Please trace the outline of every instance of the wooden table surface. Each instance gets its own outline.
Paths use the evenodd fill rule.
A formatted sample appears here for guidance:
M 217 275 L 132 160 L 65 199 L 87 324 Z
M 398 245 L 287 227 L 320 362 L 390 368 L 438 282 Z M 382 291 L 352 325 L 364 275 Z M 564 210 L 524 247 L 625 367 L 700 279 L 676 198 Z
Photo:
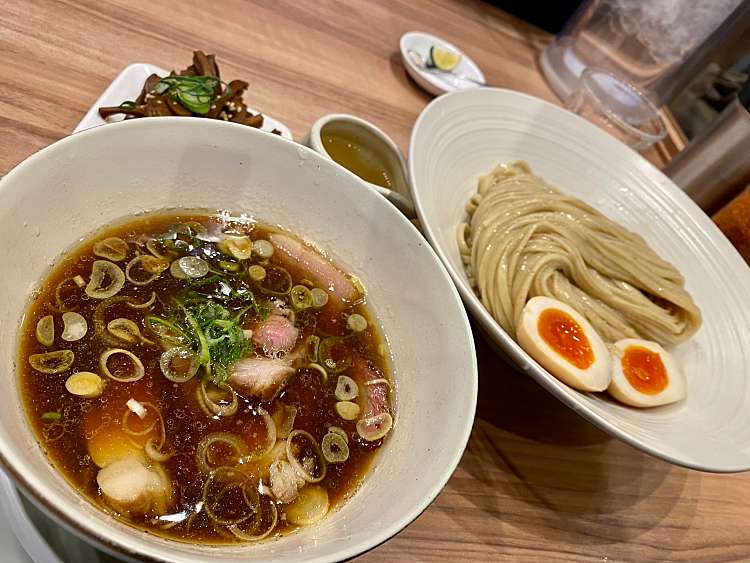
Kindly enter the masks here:
M 189 61 L 193 48 L 216 54 L 225 78 L 247 78 L 251 84 L 247 101 L 288 124 L 297 139 L 324 113 L 343 112 L 359 115 L 378 124 L 404 148 L 417 115 L 431 98 L 407 77 L 397 52 L 400 34 L 415 29 L 433 32 L 461 46 L 481 66 L 491 84 L 520 90 L 558 103 L 540 75 L 536 60 L 538 49 L 551 39 L 547 34 L 479 1 L 442 0 L 358 1 L 148 2 L 125 0 L 105 4 L 92 0 L 2 1 L 0 15 L 0 175 L 40 148 L 68 134 L 117 73 L 130 62 L 150 62 L 165 68 L 183 68 Z M 364 561 L 684 561 L 750 560 L 750 475 L 719 476 L 688 471 L 652 458 L 600 432 L 500 360 L 478 339 L 480 394 L 476 424 L 462 462 L 443 492 L 425 513 L 395 538 L 360 558 Z

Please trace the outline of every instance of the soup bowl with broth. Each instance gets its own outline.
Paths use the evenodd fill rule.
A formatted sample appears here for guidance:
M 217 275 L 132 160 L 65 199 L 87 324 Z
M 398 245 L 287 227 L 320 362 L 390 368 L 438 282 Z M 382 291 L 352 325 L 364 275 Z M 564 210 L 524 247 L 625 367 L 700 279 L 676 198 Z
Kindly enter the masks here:
M 7 473 L 38 506 L 64 526 L 106 550 L 134 559 L 185 561 L 307 560 L 332 561 L 352 557 L 382 543 L 416 518 L 436 496 L 457 465 L 469 435 L 475 410 L 477 378 L 473 341 L 462 303 L 438 259 L 413 226 L 394 208 L 347 171 L 307 149 L 269 134 L 226 123 L 170 118 L 115 123 L 66 138 L 24 161 L 0 182 L 0 229 L 7 261 L 0 306 L 5 329 L 0 335 L 0 355 L 6 371 L 0 385 L 7 406 L 0 412 L 0 459 Z M 265 388 L 256 383 L 260 376 L 272 379 Z

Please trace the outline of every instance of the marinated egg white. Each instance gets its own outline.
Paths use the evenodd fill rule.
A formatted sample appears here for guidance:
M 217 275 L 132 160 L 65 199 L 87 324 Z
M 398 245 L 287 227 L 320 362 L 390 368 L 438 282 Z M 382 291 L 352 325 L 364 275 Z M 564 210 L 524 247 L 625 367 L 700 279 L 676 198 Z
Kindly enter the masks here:
M 672 403 L 683 399 L 687 393 L 686 378 L 674 357 L 655 342 L 638 339 L 624 339 L 617 342 L 611 347 L 613 359 L 612 366 L 612 379 L 608 389 L 609 394 L 622 403 L 636 407 L 651 407 Z
M 526 352 L 554 376 L 571 387 L 583 391 L 602 391 L 608 388 L 611 378 L 611 356 L 604 342 L 588 321 L 570 306 L 558 300 L 546 297 L 538 296 L 528 301 L 523 310 L 517 329 L 517 340 Z

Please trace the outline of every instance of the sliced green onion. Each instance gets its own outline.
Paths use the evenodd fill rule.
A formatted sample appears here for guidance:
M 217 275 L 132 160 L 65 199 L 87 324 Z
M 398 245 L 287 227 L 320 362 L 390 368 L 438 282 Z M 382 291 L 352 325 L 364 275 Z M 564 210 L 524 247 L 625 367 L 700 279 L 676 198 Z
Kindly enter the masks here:
M 44 412 L 41 416 L 42 421 L 47 422 L 51 422 L 61 420 L 62 416 L 59 412 L 53 411 Z
M 66 312 L 62 314 L 62 318 L 64 325 L 64 329 L 61 336 L 63 340 L 70 342 L 77 341 L 83 338 L 87 334 L 88 328 L 86 319 L 80 314 L 76 312 Z
M 54 320 L 52 315 L 46 315 L 37 321 L 36 330 L 36 337 L 40 344 L 49 347 L 54 343 Z
M 393 421 L 392 416 L 386 412 L 370 417 L 361 419 L 356 423 L 357 432 L 362 438 L 368 441 L 374 441 L 383 438 L 391 429 L 393 425 Z
M 352 365 L 352 358 L 349 348 L 344 342 L 343 338 L 337 337 L 327 337 L 321 341 L 318 350 L 318 358 L 320 363 L 325 367 L 328 372 L 335 373 L 341 373 Z
M 271 514 L 271 521 L 269 526 L 266 530 L 256 534 L 249 534 L 241 530 L 237 524 L 227 526 L 227 530 L 239 539 L 247 542 L 260 541 L 269 535 L 275 528 L 278 522 L 278 509 L 273 501 L 268 503 Z
M 157 94 L 164 94 L 168 92 L 176 101 L 191 112 L 202 115 L 209 112 L 214 96 L 214 91 L 219 82 L 219 78 L 212 76 L 169 76 L 163 78 L 153 86 L 153 91 Z
M 110 237 L 96 243 L 93 249 L 93 253 L 98 256 L 102 257 L 115 262 L 123 260 L 126 258 L 129 248 L 127 242 L 120 238 L 116 237 Z
M 202 409 L 209 417 L 218 416 L 233 416 L 237 411 L 239 407 L 239 402 L 237 394 L 231 386 L 224 382 L 216 384 L 202 379 L 196 389 L 196 394 L 199 405 Z M 225 393 L 225 396 L 215 400 L 217 393 Z M 213 385 L 212 392 L 206 389 L 207 384 Z
M 279 401 L 278 404 L 279 410 L 274 415 L 274 417 L 278 416 L 277 413 L 280 413 L 281 420 L 277 425 L 277 439 L 287 439 L 292 430 L 298 410 L 296 406 L 289 406 Z
M 261 288 L 270 294 L 282 296 L 289 293 L 293 284 L 291 274 L 283 268 L 269 265 L 266 269 L 266 275 L 261 283 Z
M 231 272 L 235 273 L 240 271 L 240 263 L 223 260 L 218 261 L 218 265 L 222 270 Z
M 55 290 L 56 309 L 61 312 L 66 311 L 70 309 L 70 305 L 66 303 L 66 299 L 80 294 L 77 291 L 73 292 L 71 288 L 67 287 L 72 283 L 78 288 L 82 287 L 76 282 L 76 278 L 68 278 L 61 281 L 57 286 Z M 80 275 L 75 277 L 80 278 Z
M 294 285 L 290 292 L 290 300 L 294 309 L 301 310 L 309 308 L 313 302 L 311 293 L 309 289 L 303 285 Z
M 55 374 L 65 372 L 73 365 L 75 358 L 73 350 L 60 350 L 41 354 L 33 354 L 29 356 L 28 360 L 33 369 L 42 373 L 49 374 Z
M 204 474 L 208 474 L 222 466 L 213 462 L 211 452 L 213 444 L 226 444 L 234 450 L 234 455 L 231 456 L 233 463 L 249 454 L 246 442 L 238 436 L 234 434 L 225 432 L 214 432 L 204 437 L 198 444 L 196 451 L 196 458 L 199 471 Z
M 94 373 L 85 371 L 75 373 L 66 380 L 65 386 L 67 391 L 74 395 L 85 398 L 94 398 L 101 395 L 105 387 L 105 383 L 100 376 Z
M 170 272 L 173 277 L 177 279 L 188 279 L 187 275 L 182 269 L 179 263 L 179 260 L 174 260 L 170 266 Z
M 185 224 L 190 228 L 191 234 L 197 238 L 204 237 L 208 234 L 208 229 L 201 223 L 197 221 L 187 221 Z
M 156 239 L 151 239 L 146 242 L 146 247 L 149 252 L 157 258 L 164 259 L 169 259 L 170 252 L 164 247 L 164 242 L 160 240 Z
M 353 402 L 347 401 L 341 401 L 336 403 L 335 408 L 336 412 L 342 419 L 347 420 L 353 420 L 357 418 L 360 413 L 360 409 L 359 405 Z
M 367 322 L 365 318 L 361 315 L 356 313 L 352 313 L 347 319 L 347 324 L 348 328 L 354 332 L 360 332 L 364 331 L 367 327 Z
M 332 433 L 340 435 L 344 440 L 348 442 L 349 438 L 348 435 L 345 430 L 338 426 L 329 426 L 328 429 L 328 433 Z
M 345 375 L 340 375 L 337 380 L 337 383 L 335 391 L 335 396 L 338 401 L 350 401 L 358 396 L 359 392 L 357 383 L 351 378 Z
M 183 383 L 190 380 L 197 373 L 199 366 L 195 355 L 193 351 L 186 347 L 173 347 L 161 354 L 160 361 L 160 367 L 163 374 L 168 380 L 177 383 Z
M 328 378 L 328 374 L 325 368 L 319 364 L 314 362 L 307 365 L 307 368 L 312 369 L 320 373 L 324 384 L 327 383 Z
M 253 252 L 260 257 L 264 259 L 270 258 L 274 252 L 274 248 L 270 241 L 264 239 L 260 239 L 253 242 Z
M 349 457 L 349 447 L 347 442 L 340 434 L 329 432 L 323 438 L 321 444 L 321 449 L 324 457 L 328 463 L 344 463 Z
M 107 329 L 110 334 L 126 342 L 133 344 L 144 340 L 148 343 L 149 341 L 143 338 L 141 334 L 140 329 L 134 321 L 124 318 L 115 318 L 107 324 Z
M 163 452 L 157 446 L 154 438 L 149 438 L 146 443 L 144 449 L 149 458 L 155 461 L 160 462 L 165 462 L 169 460 L 174 454 L 174 452 Z
M 297 526 L 308 526 L 317 522 L 326 516 L 329 510 L 329 503 L 328 494 L 325 488 L 318 485 L 309 485 L 301 489 L 296 499 L 286 508 L 285 512 L 288 522 Z
M 244 260 L 248 259 L 252 256 L 253 244 L 252 240 L 248 236 L 225 235 L 218 244 L 219 249 L 239 260 Z
M 325 478 L 327 471 L 326 461 L 318 444 L 313 436 L 307 431 L 296 429 L 291 432 L 286 442 L 286 448 L 287 458 L 299 475 L 308 483 L 317 483 L 321 481 Z M 308 463 L 305 463 L 308 458 L 301 460 L 298 459 L 298 448 L 295 447 L 294 440 L 299 437 L 303 438 L 311 447 L 318 459 L 317 465 L 319 474 L 314 476 L 306 467 Z
M 141 360 L 134 354 L 128 350 L 120 349 L 109 349 L 102 353 L 100 357 L 100 367 L 103 373 L 108 377 L 118 382 L 126 383 L 138 381 L 145 376 L 145 369 Z M 125 355 L 130 361 L 133 367 L 131 375 L 122 376 L 113 374 L 108 367 L 108 361 L 110 357 L 116 355 Z
M 155 303 L 156 299 L 156 293 L 152 291 L 151 297 L 146 301 L 140 304 L 134 303 L 129 300 L 125 303 L 130 307 L 134 309 L 146 309 L 151 307 Z
M 93 264 L 92 271 L 89 282 L 86 287 L 85 292 L 89 297 L 97 299 L 106 299 L 111 297 L 118 293 L 124 286 L 125 282 L 125 275 L 121 268 L 112 262 L 104 260 L 96 260 Z M 100 285 L 108 279 L 109 281 L 108 285 L 104 286 Z
M 185 273 L 187 277 L 195 279 L 203 277 L 208 274 L 210 269 L 208 263 L 199 257 L 195 256 L 186 256 L 181 258 L 177 261 L 181 270 Z
M 149 254 L 144 254 L 135 257 L 126 265 L 125 276 L 127 280 L 135 285 L 140 286 L 148 285 L 158 278 L 160 274 L 166 270 L 169 266 L 169 260 L 162 258 L 158 258 Z
M 314 288 L 310 290 L 312 299 L 312 306 L 316 308 L 321 308 L 326 305 L 329 299 L 329 295 L 325 290 L 318 288 Z
M 251 279 L 258 282 L 263 280 L 266 276 L 266 271 L 264 267 L 259 265 L 253 265 L 248 268 L 248 274 Z

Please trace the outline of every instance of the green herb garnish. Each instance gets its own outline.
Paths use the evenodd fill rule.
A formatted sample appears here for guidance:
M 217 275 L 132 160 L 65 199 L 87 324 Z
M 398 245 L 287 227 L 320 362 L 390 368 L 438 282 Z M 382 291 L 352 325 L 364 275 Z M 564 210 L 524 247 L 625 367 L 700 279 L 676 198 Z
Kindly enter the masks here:
M 154 87 L 153 90 L 156 94 L 162 94 L 169 93 L 177 102 L 190 111 L 197 114 L 205 114 L 209 112 L 211 104 L 214 98 L 214 93 L 216 88 L 220 83 L 219 78 L 212 76 L 170 76 L 161 79 Z
M 59 412 L 55 411 L 50 411 L 42 414 L 41 417 L 42 421 L 47 422 L 52 422 L 60 420 L 62 416 Z
M 186 292 L 178 299 L 170 314 L 170 321 L 186 335 L 196 353 L 198 363 L 204 367 L 216 384 L 220 383 L 228 379 L 230 366 L 236 361 L 252 352 L 251 342 L 247 339 L 241 323 L 248 311 L 258 308 L 253 298 L 251 303 L 239 309 L 230 309 L 218 301 L 194 292 Z

